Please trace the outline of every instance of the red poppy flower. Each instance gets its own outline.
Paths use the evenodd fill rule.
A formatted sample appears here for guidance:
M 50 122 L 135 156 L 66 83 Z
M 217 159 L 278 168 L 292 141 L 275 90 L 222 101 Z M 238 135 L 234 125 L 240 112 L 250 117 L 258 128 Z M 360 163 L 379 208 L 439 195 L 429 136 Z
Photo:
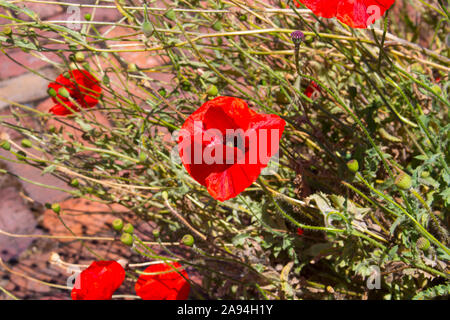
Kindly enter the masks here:
M 302 236 L 304 232 L 304 230 L 300 228 L 297 228 L 297 232 L 296 232 L 298 236 Z
M 101 92 L 101 88 L 97 79 L 86 70 L 72 70 L 66 73 L 66 78 L 63 73 L 57 77 L 55 82 L 50 83 L 47 88 L 55 90 L 57 96 L 51 99 L 57 104 L 49 110 L 56 115 L 67 115 L 73 113 L 61 103 L 57 100 L 59 99 L 71 109 L 75 111 L 79 111 L 78 107 L 69 100 L 69 98 L 61 96 L 58 92 L 63 86 L 68 92 L 71 98 L 75 100 L 78 104 L 84 108 L 89 108 L 95 106 L 98 102 Z
M 320 92 L 320 89 L 318 85 L 313 81 L 312 80 L 306 89 L 305 88 L 304 94 L 308 97 L 310 98 L 314 95 L 312 94 L 316 94 Z
M 294 0 L 297 7 L 302 3 L 308 8 L 312 10 L 314 14 L 326 18 L 331 18 L 335 17 L 345 24 L 353 28 L 366 28 L 377 20 L 382 17 L 385 12 L 392 6 L 395 0 Z
M 192 114 L 188 118 L 182 126 L 179 139 L 179 152 L 183 165 L 191 176 L 202 185 L 207 187 L 209 194 L 217 200 L 222 201 L 235 197 L 253 183 L 268 164 L 270 158 L 278 152 L 279 142 L 285 126 L 285 121 L 276 115 L 259 114 L 248 107 L 246 102 L 238 98 L 221 96 L 206 102 Z
M 125 272 L 122 266 L 117 261 L 95 261 L 77 277 L 74 288 L 72 289 L 71 296 L 73 300 L 110 300 L 113 294 L 122 284 L 125 278 Z
M 188 276 L 185 270 L 181 269 L 181 265 L 177 262 L 171 263 L 162 263 L 150 265 L 144 272 L 147 273 L 158 273 L 156 274 L 142 274 L 139 278 L 135 286 L 136 293 L 144 300 L 185 300 L 189 297 L 190 286 L 187 280 Z M 177 271 L 174 270 L 175 267 Z M 182 274 L 181 276 L 178 272 Z

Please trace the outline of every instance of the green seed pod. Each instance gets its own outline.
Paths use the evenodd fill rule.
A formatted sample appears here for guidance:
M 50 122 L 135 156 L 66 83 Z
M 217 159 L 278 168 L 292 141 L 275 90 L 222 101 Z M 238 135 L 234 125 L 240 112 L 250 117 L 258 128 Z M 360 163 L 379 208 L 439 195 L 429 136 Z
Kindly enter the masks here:
M 181 240 L 181 243 L 187 246 L 193 246 L 194 242 L 194 239 L 192 235 L 188 234 L 187 234 L 183 236 Z
M 244 14 L 239 16 L 239 20 L 245 22 L 243 21 L 247 21 L 247 16 L 248 15 Z
M 20 160 L 26 160 L 26 153 L 20 150 L 18 152 L 17 150 L 16 158 Z
M 217 31 L 220 31 L 222 29 L 222 25 L 220 21 L 216 21 L 212 26 L 213 29 Z
M 83 62 L 85 59 L 85 57 L 83 53 L 81 52 L 77 52 L 74 57 L 75 61 L 79 62 Z
M 166 97 L 167 93 L 166 89 L 164 88 L 162 88 L 158 90 L 158 92 L 162 97 Z
M 71 180 L 70 185 L 73 187 L 77 187 L 79 186 L 79 182 L 76 178 Z
M 154 229 L 152 232 L 154 237 L 157 238 L 161 237 L 160 236 L 160 230 L 158 229 Z
M 110 84 L 110 78 L 105 74 L 103 78 L 102 79 L 103 84 L 107 85 Z
M 442 94 L 442 90 L 439 85 L 436 85 L 436 84 L 431 87 L 431 88 L 433 92 L 437 95 L 441 95 Z
M 120 239 L 122 243 L 128 246 L 132 246 L 134 241 L 133 236 L 131 234 L 127 233 L 124 233 L 122 234 Z
M 428 171 L 422 171 L 421 173 L 421 177 L 424 178 L 428 178 L 430 176 L 430 172 Z
M 32 143 L 31 141 L 27 139 L 24 139 L 21 141 L 21 145 L 25 148 L 30 148 L 32 147 Z
M 52 89 L 54 88 L 49 88 L 47 91 L 49 95 L 49 96 L 54 97 L 56 97 L 57 93 L 56 90 Z
M 399 188 L 403 190 L 407 190 L 411 188 L 412 184 L 412 179 L 409 175 L 404 172 L 402 172 L 396 177 L 395 181 L 395 185 Z
M 122 219 L 115 219 L 112 224 L 113 229 L 117 231 L 121 231 L 122 230 L 124 226 L 123 221 Z
M 416 247 L 421 250 L 426 251 L 430 248 L 430 244 L 429 240 L 423 237 L 421 237 L 417 240 L 416 245 Z
M 59 204 L 57 203 L 55 203 L 51 205 L 51 209 L 56 213 L 60 213 L 60 211 L 61 209 Z
M 7 26 L 3 28 L 2 33 L 8 36 L 12 34 L 12 30 L 11 27 Z
M 9 141 L 5 141 L 7 140 L 0 142 L 0 145 L 4 150 L 9 151 L 11 149 L 11 145 L 10 145 Z
M 309 35 L 305 36 L 303 43 L 304 42 L 306 44 L 310 44 L 314 41 L 314 37 Z
M 151 36 L 154 32 L 154 28 L 151 22 L 147 21 L 144 21 L 141 27 L 141 29 L 144 34 L 147 38 Z
M 170 20 L 174 21 L 176 18 L 176 14 L 174 10 L 172 9 L 170 9 L 163 15 Z
M 91 21 L 92 17 L 90 13 L 86 13 L 84 16 L 84 19 L 87 21 Z
M 289 104 L 290 102 L 289 98 L 287 96 L 282 90 L 278 90 L 276 93 L 275 98 L 277 103 L 280 104 Z
M 131 234 L 134 232 L 134 228 L 132 224 L 128 223 L 124 225 L 123 228 L 123 232 Z
M 64 87 L 62 87 L 58 90 L 58 94 L 63 97 L 65 98 L 69 98 L 70 94 L 68 90 Z
M 67 71 L 63 73 L 63 77 L 67 78 L 65 79 L 70 79 L 71 76 L 69 72 L 67 72 Z
M 142 164 L 143 163 L 147 160 L 147 154 L 143 152 L 139 153 L 139 160 Z
M 356 173 L 359 169 L 359 164 L 357 160 L 353 159 L 349 161 L 348 160 L 347 165 L 348 168 L 351 172 Z
M 128 66 L 127 71 L 130 72 L 135 72 L 137 71 L 137 67 L 136 64 L 132 63 L 131 62 Z
M 210 85 L 206 92 L 209 96 L 216 96 L 218 94 L 218 90 L 216 86 L 214 85 Z

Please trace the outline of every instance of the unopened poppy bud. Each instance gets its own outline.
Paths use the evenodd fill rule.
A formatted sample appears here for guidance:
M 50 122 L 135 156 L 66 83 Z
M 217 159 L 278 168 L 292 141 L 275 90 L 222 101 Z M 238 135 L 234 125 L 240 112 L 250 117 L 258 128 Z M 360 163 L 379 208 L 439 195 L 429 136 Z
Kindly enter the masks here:
M 3 28 L 2 33 L 9 36 L 10 35 L 12 34 L 12 30 L 11 27 L 7 26 Z
M 90 13 L 86 13 L 84 16 L 84 18 L 86 21 L 90 21 L 92 18 L 92 17 Z
M 81 52 L 77 52 L 74 57 L 77 62 L 83 62 L 85 59 L 85 57 L 83 53 Z
M 163 191 L 161 195 L 163 196 L 161 197 L 165 200 L 168 200 L 168 195 L 167 191 Z
M 350 171 L 354 173 L 358 171 L 359 169 L 359 164 L 357 160 L 353 159 L 347 162 L 347 166 Z
M 158 93 L 163 97 L 165 97 L 167 94 L 167 92 L 165 88 L 162 88 L 158 90 Z
M 181 240 L 181 243 L 187 246 L 193 246 L 194 242 L 194 239 L 192 235 L 188 234 L 186 234 L 186 236 L 185 234 Z
M 407 190 L 411 188 L 412 184 L 412 179 L 409 175 L 404 172 L 402 172 L 396 177 L 395 181 L 395 185 L 399 188 L 403 190 Z
M 247 15 L 243 14 L 244 15 L 240 15 L 239 18 L 240 21 L 247 21 Z
M 213 29 L 217 31 L 220 31 L 222 29 L 222 25 L 220 21 L 216 21 L 212 26 Z
M 137 67 L 136 64 L 132 63 L 131 62 L 128 66 L 128 67 L 127 71 L 130 72 L 135 72 L 137 71 Z
M 218 94 L 218 90 L 216 86 L 215 85 L 211 85 L 211 87 L 210 85 L 206 92 L 209 96 L 216 96 Z
M 141 163 L 146 161 L 147 157 L 147 155 L 143 152 L 142 151 L 139 155 L 139 160 Z
M 0 141 L 0 145 L 4 150 L 9 151 L 11 149 L 11 145 L 10 145 L 9 141 L 2 141 L 1 143 Z
M 150 21 L 144 21 L 141 28 L 142 30 L 142 31 L 146 37 L 150 37 L 154 32 L 154 30 L 153 26 Z
M 159 238 L 160 234 L 160 230 L 158 229 L 154 229 L 152 232 L 154 237 L 157 238 Z
M 21 145 L 25 148 L 30 148 L 32 147 L 32 143 L 31 141 L 27 139 L 24 139 L 21 141 Z
M 68 98 L 70 95 L 69 91 L 66 88 L 62 87 L 58 90 L 58 94 L 63 97 L 66 98 Z
M 75 178 L 71 180 L 70 185 L 73 187 L 77 187 L 79 186 L 79 182 L 78 179 Z
M 123 228 L 123 232 L 125 233 L 132 234 L 134 232 L 134 228 L 132 224 L 128 223 L 124 225 Z
M 442 94 L 442 90 L 439 85 L 433 85 L 431 88 L 433 92 L 437 95 L 441 95 Z
M 109 77 L 105 74 L 102 79 L 102 82 L 106 85 L 107 85 L 111 82 L 110 81 Z
M 48 92 L 49 96 L 54 97 L 56 97 L 57 93 L 55 89 L 51 88 L 49 88 L 47 92 Z
M 421 176 L 423 178 L 428 178 L 430 176 L 430 172 L 428 171 L 422 171 Z
M 134 241 L 133 236 L 131 234 L 127 233 L 123 233 L 120 239 L 122 243 L 128 246 L 132 246 Z
M 112 223 L 112 225 L 113 229 L 117 231 L 121 231 L 122 230 L 124 226 L 123 221 L 122 219 L 115 219 Z
M 175 20 L 176 18 L 176 14 L 174 10 L 172 9 L 170 9 L 163 15 L 167 18 L 171 20 Z
M 426 251 L 429 249 L 430 245 L 430 244 L 429 240 L 423 237 L 421 237 L 417 240 L 416 245 L 416 247 L 421 250 Z
M 61 208 L 59 204 L 57 203 L 55 203 L 51 205 L 51 209 L 56 213 L 60 213 Z
M 26 153 L 20 150 L 18 152 L 17 150 L 16 158 L 20 160 L 25 160 L 26 158 Z

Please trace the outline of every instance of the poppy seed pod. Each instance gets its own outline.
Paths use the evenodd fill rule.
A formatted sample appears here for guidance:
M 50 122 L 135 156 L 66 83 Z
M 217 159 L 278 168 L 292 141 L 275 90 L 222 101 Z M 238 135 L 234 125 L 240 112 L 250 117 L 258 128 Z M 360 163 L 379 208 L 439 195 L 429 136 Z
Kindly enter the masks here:
M 218 90 L 216 86 L 214 85 L 210 85 L 207 90 L 206 93 L 210 96 L 216 96 L 218 94 Z
M 11 144 L 7 141 L 6 140 L 1 142 L 0 141 L 0 145 L 4 150 L 9 151 L 11 148 Z
M 421 237 L 417 240 L 416 245 L 416 247 L 421 250 L 426 251 L 430 248 L 430 244 L 429 240 L 423 237 Z
M 350 171 L 354 173 L 358 171 L 359 169 L 359 164 L 357 160 L 353 159 L 347 162 L 347 166 Z
M 70 97 L 70 93 L 69 92 L 66 88 L 63 87 L 59 88 L 58 93 L 58 95 L 59 95 L 65 98 L 69 98 Z
M 130 223 L 126 223 L 128 224 L 125 224 L 123 228 L 123 232 L 131 234 L 134 232 L 134 228 L 133 225 L 130 224 Z
M 25 148 L 30 148 L 32 147 L 32 143 L 31 141 L 27 139 L 24 139 L 21 141 L 21 145 Z
M 170 9 L 163 15 L 170 20 L 174 21 L 176 18 L 176 14 L 174 10 L 172 9 Z
M 112 224 L 113 229 L 117 231 L 121 231 L 122 230 L 124 226 L 123 221 L 122 219 L 115 219 Z
M 187 246 L 193 246 L 194 242 L 195 241 L 193 236 L 189 234 L 187 234 L 183 236 L 181 240 L 181 243 Z
M 56 213 L 60 213 L 61 209 L 60 205 L 57 203 L 55 203 L 51 205 L 51 209 Z
M 410 176 L 404 172 L 402 172 L 396 177 L 395 181 L 395 185 L 399 188 L 403 190 L 408 190 L 411 188 L 412 184 L 412 180 L 411 176 Z
M 124 233 L 122 234 L 120 239 L 122 243 L 128 246 L 132 246 L 134 241 L 133 236 L 131 234 L 127 233 Z

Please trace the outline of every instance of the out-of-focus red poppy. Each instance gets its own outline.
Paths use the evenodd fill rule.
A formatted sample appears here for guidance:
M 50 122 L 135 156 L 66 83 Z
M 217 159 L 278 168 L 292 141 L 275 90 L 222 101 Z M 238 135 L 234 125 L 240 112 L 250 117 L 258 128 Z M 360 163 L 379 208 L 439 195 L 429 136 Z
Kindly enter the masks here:
M 72 70 L 64 74 L 59 75 L 56 80 L 48 85 L 48 89 L 53 89 L 57 93 L 56 97 L 52 95 L 52 100 L 57 104 L 50 109 L 51 113 L 64 116 L 72 113 L 69 109 L 64 106 L 58 99 L 60 100 L 70 108 L 75 111 L 79 111 L 78 107 L 67 98 L 58 93 L 61 88 L 65 88 L 68 92 L 71 98 L 75 100 L 81 107 L 86 108 L 94 107 L 98 102 L 101 92 L 101 88 L 97 79 L 86 70 Z
M 119 263 L 115 261 L 95 261 L 77 277 L 74 288 L 72 289 L 71 296 L 73 300 L 110 300 L 113 294 L 122 284 L 125 278 L 125 271 Z
M 151 265 L 145 269 L 144 273 L 153 273 L 151 274 L 142 274 L 136 283 L 135 288 L 136 293 L 144 300 L 185 300 L 189 297 L 190 285 L 188 281 L 187 282 L 188 277 L 187 273 L 178 262 L 173 262 L 169 263 L 160 263 Z
M 313 11 L 314 14 L 326 18 L 331 18 L 335 17 L 345 24 L 353 28 L 366 28 L 377 20 L 381 18 L 384 14 L 393 4 L 396 0 L 294 0 L 297 7 L 300 7 L 300 2 Z
M 200 108 L 190 115 L 183 125 L 179 137 L 179 152 L 183 165 L 191 176 L 202 185 L 207 187 L 209 194 L 217 200 L 222 201 L 235 197 L 253 183 L 268 164 L 270 158 L 278 152 L 280 139 L 285 127 L 285 121 L 276 115 L 260 114 L 250 109 L 245 101 L 238 98 L 220 96 L 203 104 Z
M 299 229 L 298 227 L 296 232 L 298 236 L 302 236 L 304 232 L 304 230 L 300 228 Z
M 305 89 L 304 93 L 307 97 L 311 98 L 313 95 L 314 94 L 315 96 L 319 94 L 320 93 L 320 89 L 316 82 L 312 81 L 311 81 L 307 88 Z

